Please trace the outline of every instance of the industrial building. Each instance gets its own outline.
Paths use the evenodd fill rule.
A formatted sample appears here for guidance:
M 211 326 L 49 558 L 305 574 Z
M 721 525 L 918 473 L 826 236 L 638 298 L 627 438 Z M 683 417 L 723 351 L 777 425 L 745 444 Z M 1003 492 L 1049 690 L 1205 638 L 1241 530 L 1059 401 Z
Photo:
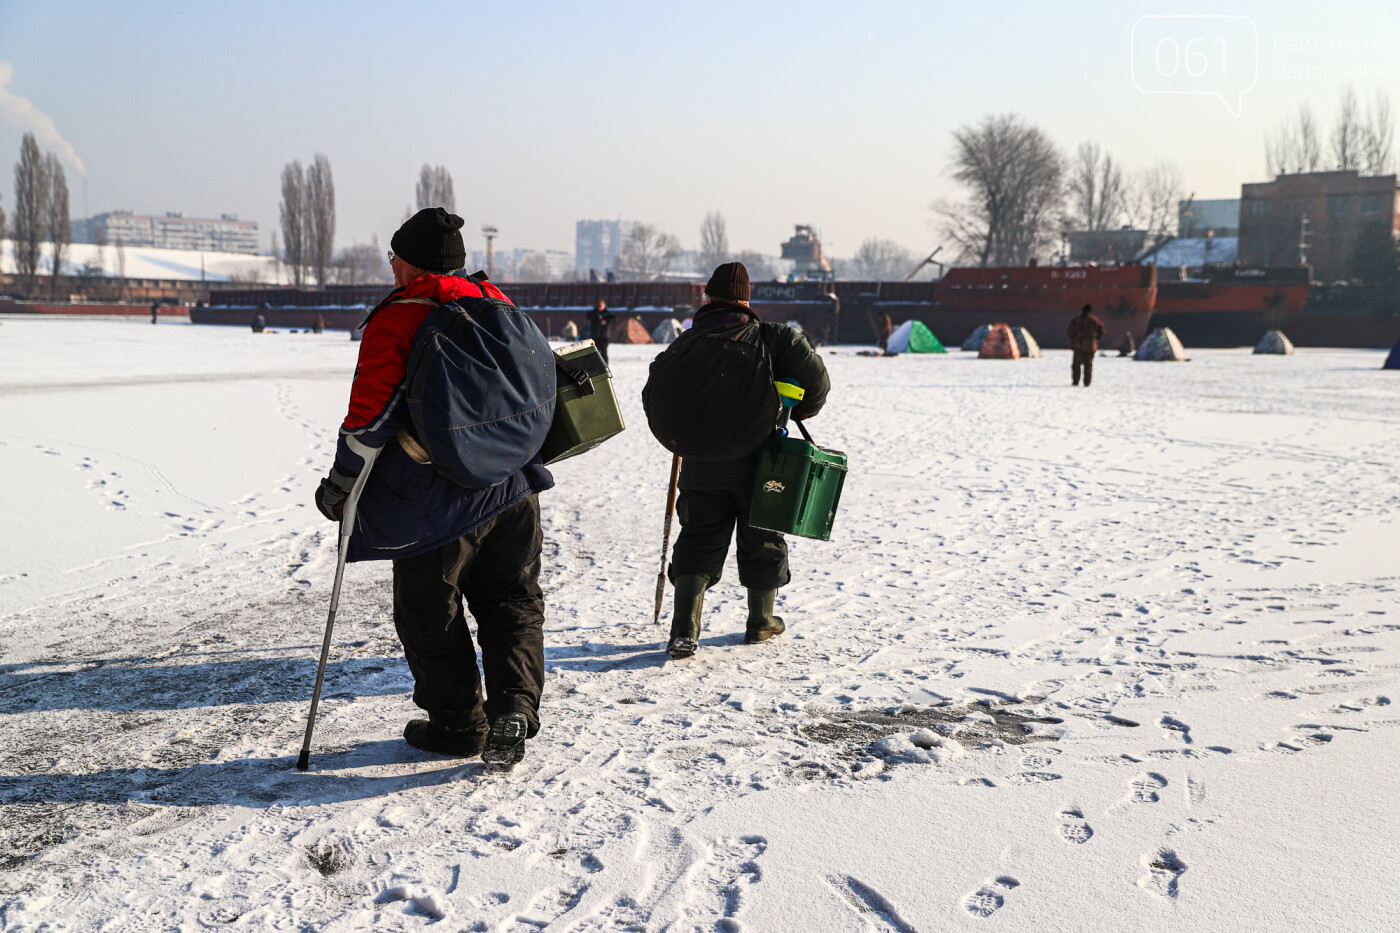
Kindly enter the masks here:
M 1400 206 L 1397 202 L 1397 175 L 1362 176 L 1354 170 L 1281 175 L 1271 182 L 1243 184 L 1240 212 L 1239 259 L 1245 263 L 1262 266 L 1311 265 L 1315 280 L 1326 282 L 1351 279 L 1354 275 L 1359 246 L 1392 243 L 1400 227 Z

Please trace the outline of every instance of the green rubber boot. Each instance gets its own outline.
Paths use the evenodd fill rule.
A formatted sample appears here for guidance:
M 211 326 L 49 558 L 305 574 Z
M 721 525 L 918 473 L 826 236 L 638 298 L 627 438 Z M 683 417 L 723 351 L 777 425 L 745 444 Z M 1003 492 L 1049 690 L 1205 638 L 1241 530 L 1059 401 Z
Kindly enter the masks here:
M 785 626 L 783 620 L 773 614 L 778 590 L 766 590 L 748 589 L 748 615 L 745 638 L 745 644 L 757 644 L 784 632 Z
M 694 655 L 697 649 L 701 630 L 701 618 L 704 594 L 710 582 L 706 576 L 698 574 L 682 574 L 677 576 L 674 584 L 675 598 L 670 635 L 667 647 L 668 657 L 673 660 L 688 658 Z

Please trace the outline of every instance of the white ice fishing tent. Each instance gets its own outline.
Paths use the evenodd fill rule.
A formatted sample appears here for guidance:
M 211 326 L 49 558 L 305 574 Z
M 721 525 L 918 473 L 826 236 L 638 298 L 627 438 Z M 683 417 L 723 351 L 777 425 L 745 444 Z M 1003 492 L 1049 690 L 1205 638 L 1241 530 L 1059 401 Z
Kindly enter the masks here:
M 1134 360 L 1145 361 L 1186 361 L 1184 348 L 1179 339 L 1171 329 L 1163 327 L 1153 330 L 1145 339 L 1134 355 Z
M 1027 329 L 1023 327 L 1011 327 L 1010 329 L 1017 342 L 1019 351 L 1022 358 L 1035 358 L 1042 357 L 1041 348 Z
M 977 327 L 963 343 L 960 350 L 977 352 L 981 350 L 982 345 L 991 329 L 991 325 L 984 324 Z
M 1265 334 L 1253 350 L 1253 354 L 1292 355 L 1295 347 L 1281 330 L 1274 329 Z
M 658 324 L 652 333 L 652 341 L 658 344 L 668 344 L 673 341 L 685 331 L 681 323 L 673 319 L 667 319 Z

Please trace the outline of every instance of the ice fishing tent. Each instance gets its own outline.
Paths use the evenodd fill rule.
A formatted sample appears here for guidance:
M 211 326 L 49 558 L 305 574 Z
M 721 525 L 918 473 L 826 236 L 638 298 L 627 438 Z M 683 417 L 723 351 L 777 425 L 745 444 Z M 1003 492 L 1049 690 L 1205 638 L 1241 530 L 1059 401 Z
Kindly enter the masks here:
M 666 319 L 655 327 L 651 334 L 652 342 L 660 344 L 668 344 L 685 332 L 680 322 L 673 319 Z
M 912 319 L 901 324 L 892 334 L 887 342 L 887 353 L 946 353 L 946 349 L 929 328 L 920 321 Z
M 979 325 L 961 345 L 961 350 L 966 351 L 980 351 L 980 350 L 992 325 Z
M 1186 361 L 1184 348 L 1179 339 L 1171 329 L 1163 327 L 1154 330 L 1146 337 L 1134 356 L 1135 361 Z
M 1015 338 L 1021 358 L 1037 358 L 1042 357 L 1041 348 L 1027 329 L 1023 327 L 1010 327 L 1012 334 Z
M 569 341 L 577 340 L 579 332 L 577 324 L 572 321 L 568 321 L 562 329 L 561 334 L 562 339 Z
M 609 328 L 609 338 L 612 343 L 627 344 L 649 344 L 653 343 L 652 337 L 639 318 L 631 317 L 620 321 L 615 321 Z
M 1281 330 L 1274 329 L 1265 334 L 1253 350 L 1253 354 L 1292 355 L 1295 347 Z
M 991 326 L 978 354 L 980 359 L 1017 359 L 1021 357 L 1019 346 L 1009 326 L 1005 324 L 997 324 Z
M 1400 342 L 1397 342 L 1390 353 L 1383 367 L 1385 369 L 1400 370 Z

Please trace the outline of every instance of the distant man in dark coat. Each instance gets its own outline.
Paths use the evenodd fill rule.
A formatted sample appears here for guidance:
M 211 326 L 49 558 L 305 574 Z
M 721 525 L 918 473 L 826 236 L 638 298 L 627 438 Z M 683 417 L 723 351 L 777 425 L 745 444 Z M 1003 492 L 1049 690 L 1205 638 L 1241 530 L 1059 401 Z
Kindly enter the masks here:
M 594 309 L 588 313 L 588 320 L 590 327 L 590 335 L 605 363 L 608 362 L 608 346 L 609 342 L 608 329 L 615 316 L 607 310 L 605 300 L 599 299 L 596 303 Z
M 888 353 L 888 344 L 894 329 L 890 315 L 886 313 L 881 315 L 877 336 L 878 337 L 877 344 L 881 353 Z
M 677 512 L 681 525 L 668 573 L 675 590 L 675 603 L 667 649 L 670 659 L 688 658 L 697 651 L 705 590 L 719 581 L 731 538 L 737 534 L 737 560 L 740 583 L 749 590 L 745 642 L 754 645 L 785 631 L 784 621 L 774 615 L 777 590 L 790 581 L 787 546 L 781 533 L 749 527 L 748 520 L 759 449 L 739 460 L 709 463 L 683 459 L 680 473 Z M 764 324 L 764 338 L 771 352 L 775 379 L 794 381 L 804 389 L 804 397 L 790 413 L 800 421 L 815 416 L 824 405 L 831 385 L 824 364 L 800 333 L 784 325 Z M 746 267 L 737 261 L 719 265 L 705 287 L 705 303 L 694 316 L 691 334 L 726 325 L 760 320 L 749 307 L 750 283 Z
M 511 766 L 523 757 L 525 740 L 537 734 L 545 668 L 543 651 L 542 540 L 538 494 L 554 484 L 538 456 L 498 485 L 472 490 L 452 482 L 416 452 L 404 390 L 406 369 L 419 327 L 438 305 L 457 299 L 479 297 L 507 300 L 494 284 L 453 276 L 465 263 L 461 218 L 439 207 L 422 210 L 408 219 L 391 239 L 395 288 L 366 318 L 347 414 L 341 426 L 333 469 L 315 494 L 316 507 L 330 520 L 339 521 L 348 495 L 370 449 L 382 448 L 364 487 L 349 544 L 348 561 L 393 559 L 392 617 L 414 680 L 413 700 L 429 717 L 408 722 L 403 737 L 411 746 L 443 756 L 476 757 L 494 766 Z M 485 682 L 484 693 L 467 616 L 475 620 Z
M 159 301 L 153 300 L 150 310 L 151 312 L 151 323 L 154 325 L 158 323 L 159 307 Z
M 1102 322 L 1091 313 L 1093 307 L 1086 303 L 1078 317 L 1071 320 L 1067 328 L 1067 333 L 1073 354 L 1072 369 L 1072 385 L 1079 386 L 1082 368 L 1084 386 L 1088 387 L 1091 383 L 1094 358 L 1098 350 L 1099 341 L 1104 336 L 1105 328 Z

